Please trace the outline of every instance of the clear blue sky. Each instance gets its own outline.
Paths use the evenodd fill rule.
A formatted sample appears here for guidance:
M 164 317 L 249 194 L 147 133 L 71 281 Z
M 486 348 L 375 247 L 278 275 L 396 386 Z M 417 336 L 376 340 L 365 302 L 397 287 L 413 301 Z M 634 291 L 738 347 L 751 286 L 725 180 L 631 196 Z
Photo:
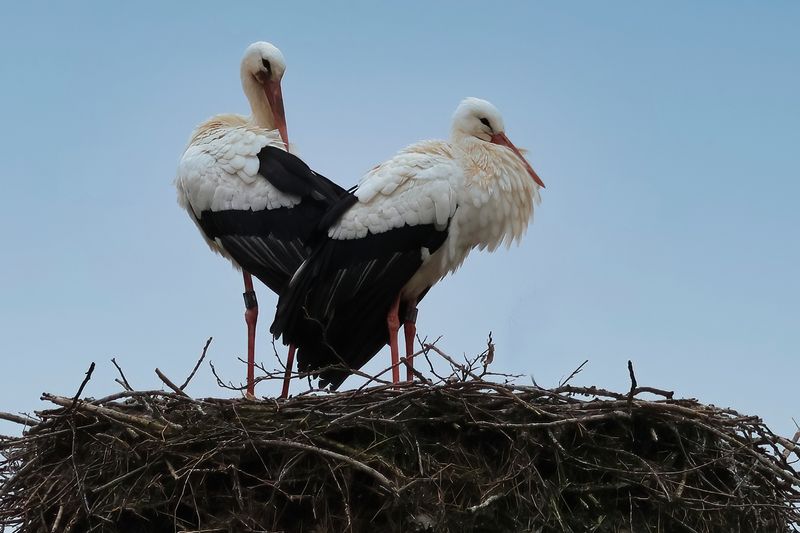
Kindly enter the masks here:
M 156 365 L 178 381 L 188 373 L 207 336 L 215 336 L 209 356 L 225 376 L 240 380 L 244 368 L 234 359 L 245 351 L 240 276 L 209 250 L 176 202 L 172 181 L 178 159 L 194 125 L 215 113 L 248 111 L 238 78 L 240 56 L 250 41 L 267 40 L 282 48 L 289 66 L 283 83 L 290 136 L 310 165 L 344 185 L 353 184 L 363 172 L 412 141 L 446 136 L 454 107 L 465 95 L 487 98 L 502 110 L 511 140 L 530 149 L 529 159 L 547 185 L 533 224 L 520 248 L 470 256 L 463 269 L 434 288 L 420 308 L 419 333 L 443 337 L 440 346 L 453 355 L 480 352 L 491 329 L 497 345 L 496 369 L 531 375 L 542 385 L 553 385 L 586 358 L 591 361 L 576 382 L 626 389 L 626 360 L 634 360 L 639 382 L 763 416 L 779 433 L 792 434 L 800 356 L 800 170 L 800 4 L 794 2 L 548 3 L 491 5 L 484 2 L 314 3 L 52 3 L 20 2 L 4 6 L 0 48 L 3 253 L 0 262 L 0 411 L 31 411 L 42 407 L 41 391 L 73 394 L 91 360 L 100 365 L 85 393 L 96 397 L 118 390 L 110 358 L 115 355 L 136 388 L 157 388 Z M 260 356 L 271 363 L 266 339 L 275 297 L 261 289 Z M 206 369 L 189 390 L 194 396 L 220 394 Z M 387 357 L 381 354 L 371 369 L 385 366 Z M 258 389 L 274 395 L 277 386 Z

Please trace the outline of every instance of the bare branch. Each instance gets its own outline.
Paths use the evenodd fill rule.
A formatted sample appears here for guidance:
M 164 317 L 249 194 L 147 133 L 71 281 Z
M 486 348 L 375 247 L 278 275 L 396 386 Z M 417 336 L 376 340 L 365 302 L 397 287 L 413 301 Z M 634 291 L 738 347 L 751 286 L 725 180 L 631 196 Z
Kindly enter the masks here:
M 187 386 L 196 373 L 203 361 L 206 356 L 207 351 L 212 341 L 213 337 L 209 337 L 206 342 L 204 347 L 203 347 L 201 355 L 199 359 L 191 372 L 184 382 L 179 388 L 182 392 Z
M 95 364 L 96 363 L 92 362 L 85 375 L 85 377 L 80 385 L 78 390 L 73 399 L 72 406 L 71 408 L 74 408 L 87 383 L 88 383 L 92 375 L 95 368 Z
M 184 396 L 188 396 L 181 388 L 176 385 L 165 375 L 156 367 L 155 372 L 160 379 L 164 383 L 177 394 Z

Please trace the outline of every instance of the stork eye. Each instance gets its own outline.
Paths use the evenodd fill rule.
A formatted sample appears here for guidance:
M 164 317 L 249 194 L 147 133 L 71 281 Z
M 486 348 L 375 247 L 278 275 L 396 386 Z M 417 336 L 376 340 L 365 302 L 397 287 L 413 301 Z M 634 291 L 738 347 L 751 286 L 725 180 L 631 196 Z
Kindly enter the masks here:
M 262 58 L 262 64 L 268 73 L 269 72 L 271 71 L 271 67 L 270 63 L 266 58 Z
M 484 118 L 480 118 L 480 122 L 489 128 L 492 129 L 488 119 Z

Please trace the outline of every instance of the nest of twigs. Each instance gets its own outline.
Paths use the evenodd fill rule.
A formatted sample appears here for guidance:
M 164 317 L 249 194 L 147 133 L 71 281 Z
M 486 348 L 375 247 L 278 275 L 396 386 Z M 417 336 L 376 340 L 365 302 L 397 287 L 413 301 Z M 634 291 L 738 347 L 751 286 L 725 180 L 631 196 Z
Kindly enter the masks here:
M 176 392 L 127 390 L 104 399 L 84 400 L 45 394 L 59 408 L 40 412 L 22 437 L 0 443 L 5 462 L 0 465 L 0 526 L 23 532 L 79 531 L 328 532 L 354 531 L 665 532 L 797 532 L 800 476 L 790 463 L 793 442 L 775 436 L 758 418 L 688 400 L 673 399 L 670 392 L 636 386 L 631 368 L 632 387 L 628 394 L 566 385 L 553 389 L 492 382 L 462 366 L 444 380 L 391 387 L 383 384 L 341 393 L 306 394 L 286 400 L 193 399 L 172 385 Z

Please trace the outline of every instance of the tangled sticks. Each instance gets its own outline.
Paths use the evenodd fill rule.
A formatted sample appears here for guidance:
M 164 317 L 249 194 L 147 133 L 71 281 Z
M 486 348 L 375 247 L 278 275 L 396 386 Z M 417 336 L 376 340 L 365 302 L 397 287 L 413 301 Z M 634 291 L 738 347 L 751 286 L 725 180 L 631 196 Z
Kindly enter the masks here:
M 385 385 L 340 393 L 303 395 L 282 402 L 190 398 L 184 392 L 128 391 L 94 401 L 45 394 L 42 398 L 60 407 L 44 412 L 22 438 L 1 441 L 0 525 L 24 532 L 77 531 L 344 531 L 737 532 L 783 532 L 796 530 L 800 476 L 788 461 L 794 444 L 771 433 L 758 418 L 688 400 L 674 400 L 668 392 L 634 386 L 628 394 L 567 385 L 552 389 L 486 381 L 475 368 L 456 364 L 453 376 L 443 376 L 439 383 L 410 384 L 396 388 Z

